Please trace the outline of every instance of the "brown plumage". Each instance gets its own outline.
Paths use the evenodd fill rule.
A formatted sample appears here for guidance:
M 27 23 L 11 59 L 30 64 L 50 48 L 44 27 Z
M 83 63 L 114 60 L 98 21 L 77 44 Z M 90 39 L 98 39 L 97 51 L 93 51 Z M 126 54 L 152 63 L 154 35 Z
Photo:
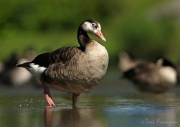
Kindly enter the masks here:
M 104 41 L 107 41 L 104 37 L 101 32 L 101 26 L 97 21 L 93 20 L 86 20 L 79 26 L 77 36 L 80 47 L 66 47 L 60 48 L 52 52 L 46 53 L 39 55 L 31 62 L 24 63 L 16 66 L 19 67 L 24 67 L 33 74 L 39 77 L 43 85 L 44 89 L 45 96 L 48 103 L 53 106 L 55 105 L 50 94 L 47 84 L 52 86 L 56 89 L 61 91 L 65 91 L 73 93 L 72 99 L 74 107 L 76 104 L 77 96 L 82 92 L 88 91 L 98 84 L 99 82 L 105 74 L 108 66 L 108 55 L 107 51 L 104 46 L 103 46 L 96 41 L 90 39 L 87 33 L 94 35 L 100 38 Z

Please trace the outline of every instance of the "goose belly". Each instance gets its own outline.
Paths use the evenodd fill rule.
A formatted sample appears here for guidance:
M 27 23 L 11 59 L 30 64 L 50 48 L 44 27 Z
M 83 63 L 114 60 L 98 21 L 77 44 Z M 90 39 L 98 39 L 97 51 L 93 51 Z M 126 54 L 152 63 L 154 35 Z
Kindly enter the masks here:
M 74 93 L 79 94 L 83 92 L 86 92 L 90 90 L 99 83 L 99 81 L 95 81 L 87 82 L 87 80 L 82 80 L 83 79 L 79 80 L 73 81 L 66 80 L 59 82 L 55 82 L 47 85 L 51 86 L 56 89 L 60 91 L 69 92 L 70 92 Z
M 65 68 L 59 68 L 58 70 L 58 66 L 55 70 L 57 70 L 53 73 L 48 73 L 49 70 L 47 69 L 46 74 L 47 74 L 45 78 L 46 82 L 56 89 L 62 91 L 70 92 L 75 93 L 79 93 L 88 91 L 98 84 L 102 78 L 103 78 L 106 73 L 107 67 L 107 65 L 101 64 L 101 69 L 100 66 L 91 66 L 87 63 L 85 64 L 79 63 L 78 66 L 77 66 L 73 68 L 69 66 Z M 50 69 L 52 70 L 54 69 Z
M 58 90 L 63 91 L 75 93 L 78 93 L 85 92 L 91 89 L 96 85 L 98 84 L 102 77 L 102 73 L 98 78 L 98 76 L 94 77 L 91 72 L 88 65 L 86 64 L 80 64 L 79 62 L 78 66 L 74 66 L 72 67 L 69 63 L 69 66 L 63 67 L 58 66 L 58 65 L 51 66 L 46 70 L 44 74 L 45 74 L 43 79 L 44 79 L 46 83 Z M 104 71 L 103 74 L 104 76 Z

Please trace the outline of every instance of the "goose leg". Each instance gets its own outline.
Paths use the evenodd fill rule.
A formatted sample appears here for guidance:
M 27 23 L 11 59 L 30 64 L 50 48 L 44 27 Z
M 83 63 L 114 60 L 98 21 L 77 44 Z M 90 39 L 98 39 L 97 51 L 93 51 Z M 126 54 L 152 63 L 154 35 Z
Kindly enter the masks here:
M 46 100 L 50 106 L 56 106 L 53 100 L 52 101 L 52 97 L 50 93 L 49 89 L 43 80 L 41 80 L 42 85 L 43 85 L 45 97 L 46 97 Z
M 75 107 L 76 107 L 77 97 L 80 95 L 78 94 L 73 93 L 72 96 L 72 106 Z

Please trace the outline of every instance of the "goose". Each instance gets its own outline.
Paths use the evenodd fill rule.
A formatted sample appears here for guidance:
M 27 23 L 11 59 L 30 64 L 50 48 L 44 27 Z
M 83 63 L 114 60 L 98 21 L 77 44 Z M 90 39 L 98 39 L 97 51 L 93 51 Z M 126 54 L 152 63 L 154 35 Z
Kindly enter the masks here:
M 132 81 L 137 88 L 141 91 L 145 91 L 155 93 L 159 93 L 163 92 L 176 85 L 177 81 L 177 72 L 174 65 L 168 60 L 162 57 L 157 59 L 153 62 L 143 63 L 134 68 L 131 69 L 123 73 L 123 76 L 128 79 Z
M 18 61 L 18 56 L 17 52 L 15 52 L 13 51 L 10 56 L 3 64 L 3 68 L 1 72 L 0 73 L 0 78 L 1 84 L 10 85 L 11 85 L 11 81 L 10 76 L 11 78 L 10 74 L 11 76 L 11 69 L 12 71 L 15 67 L 15 63 L 16 65 Z
M 119 61 L 118 66 L 121 72 L 124 72 L 129 70 L 139 65 L 140 64 L 145 63 L 145 61 L 139 59 L 135 59 L 130 55 L 126 52 L 122 52 L 120 53 L 119 54 Z
M 55 106 L 55 104 L 50 93 L 48 86 L 51 86 L 56 89 L 60 91 L 68 92 L 72 93 L 72 106 L 76 106 L 77 97 L 81 94 L 80 93 L 88 91 L 98 84 L 105 75 L 107 70 L 109 59 L 108 53 L 106 49 L 103 45 L 96 41 L 89 38 L 88 33 L 97 37 L 106 42 L 106 40 L 101 31 L 101 26 L 99 22 L 91 19 L 86 19 L 88 20 L 83 21 L 78 28 L 77 37 L 80 47 L 71 46 L 73 47 L 63 47 L 51 52 L 44 53 L 39 55 L 31 62 L 27 62 L 22 64 L 18 64 L 17 67 L 22 67 L 26 69 L 30 72 L 35 76 L 39 77 L 44 89 L 44 92 L 46 100 L 50 106 Z

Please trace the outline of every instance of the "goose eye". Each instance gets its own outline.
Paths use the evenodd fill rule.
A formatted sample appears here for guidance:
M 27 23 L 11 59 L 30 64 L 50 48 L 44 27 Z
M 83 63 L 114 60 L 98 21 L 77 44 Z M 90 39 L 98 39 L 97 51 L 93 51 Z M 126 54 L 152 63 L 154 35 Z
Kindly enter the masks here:
M 92 23 L 92 27 L 97 29 L 97 25 L 94 23 Z

